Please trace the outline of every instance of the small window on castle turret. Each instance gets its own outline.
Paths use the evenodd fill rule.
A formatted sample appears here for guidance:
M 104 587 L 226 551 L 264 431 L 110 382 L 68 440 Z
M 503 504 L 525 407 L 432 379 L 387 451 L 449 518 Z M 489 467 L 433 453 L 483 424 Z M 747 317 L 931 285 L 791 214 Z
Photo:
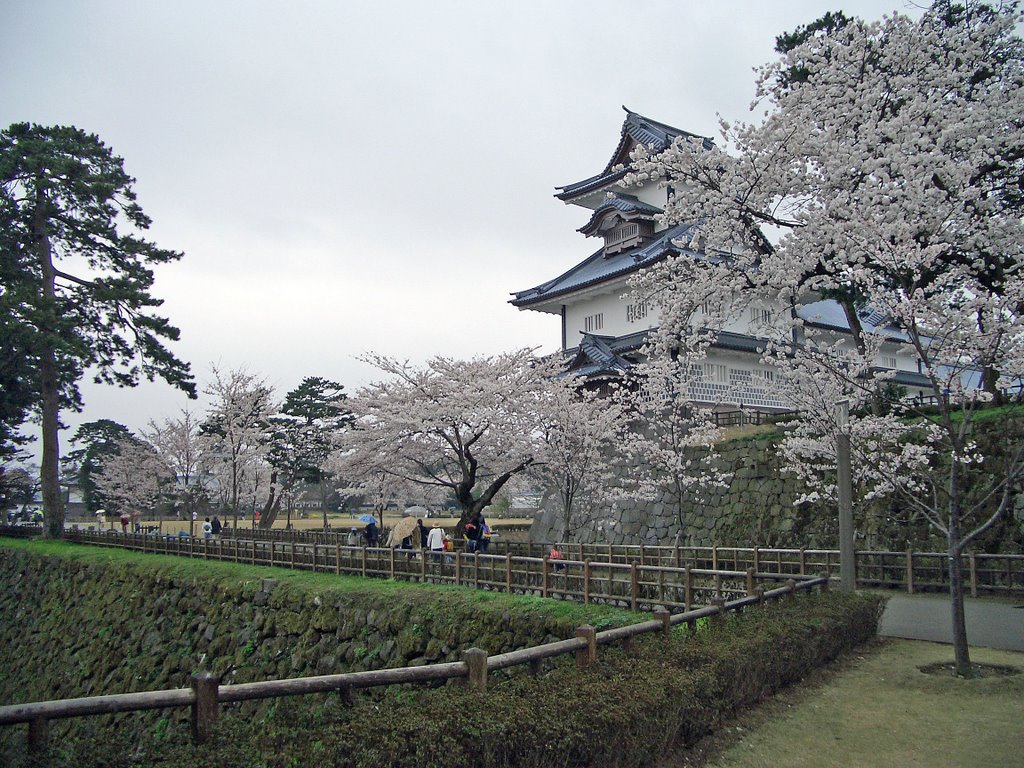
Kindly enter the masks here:
M 605 255 L 610 256 L 640 245 L 653 234 L 653 224 L 648 221 L 638 220 L 634 221 L 622 221 L 612 228 L 606 230 L 604 234 L 605 244 Z

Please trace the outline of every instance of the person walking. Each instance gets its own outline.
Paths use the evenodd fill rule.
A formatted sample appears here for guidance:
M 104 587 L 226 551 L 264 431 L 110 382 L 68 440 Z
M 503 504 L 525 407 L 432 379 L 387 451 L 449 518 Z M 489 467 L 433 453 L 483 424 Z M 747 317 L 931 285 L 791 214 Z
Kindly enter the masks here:
M 221 535 L 223 528 L 222 524 L 219 519 L 216 515 L 214 515 L 211 522 L 211 530 L 213 535 L 218 537 Z
M 202 531 L 204 539 L 210 539 L 212 536 L 212 524 L 210 518 L 206 517 L 202 526 Z
M 445 548 L 444 533 L 439 523 L 435 523 L 427 535 L 427 548 L 434 553 L 438 553 L 438 558 Z

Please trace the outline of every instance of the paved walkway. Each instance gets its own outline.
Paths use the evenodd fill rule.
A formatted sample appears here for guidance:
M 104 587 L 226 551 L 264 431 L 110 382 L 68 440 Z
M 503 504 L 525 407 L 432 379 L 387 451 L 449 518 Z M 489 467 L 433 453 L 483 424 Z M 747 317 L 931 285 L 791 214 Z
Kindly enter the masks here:
M 879 625 L 879 635 L 946 643 L 952 643 L 950 600 L 948 596 L 928 595 L 894 595 L 889 600 Z M 1024 597 L 1015 602 L 1010 602 L 965 598 L 965 613 L 969 645 L 1024 652 Z

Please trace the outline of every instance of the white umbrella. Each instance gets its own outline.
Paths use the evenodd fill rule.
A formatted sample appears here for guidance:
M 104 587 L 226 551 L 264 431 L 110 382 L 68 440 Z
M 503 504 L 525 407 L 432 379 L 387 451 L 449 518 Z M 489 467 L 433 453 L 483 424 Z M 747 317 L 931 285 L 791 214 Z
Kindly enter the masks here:
M 404 514 L 416 518 L 426 518 L 429 514 L 429 510 L 422 506 L 417 505 L 406 508 Z

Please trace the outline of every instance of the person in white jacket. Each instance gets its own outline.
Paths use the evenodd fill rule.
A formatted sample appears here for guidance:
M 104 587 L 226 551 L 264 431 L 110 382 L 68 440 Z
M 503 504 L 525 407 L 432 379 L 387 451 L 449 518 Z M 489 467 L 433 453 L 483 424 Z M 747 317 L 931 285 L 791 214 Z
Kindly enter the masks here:
M 429 532 L 427 538 L 427 548 L 433 552 L 443 552 L 444 548 L 444 531 L 436 522 Z

